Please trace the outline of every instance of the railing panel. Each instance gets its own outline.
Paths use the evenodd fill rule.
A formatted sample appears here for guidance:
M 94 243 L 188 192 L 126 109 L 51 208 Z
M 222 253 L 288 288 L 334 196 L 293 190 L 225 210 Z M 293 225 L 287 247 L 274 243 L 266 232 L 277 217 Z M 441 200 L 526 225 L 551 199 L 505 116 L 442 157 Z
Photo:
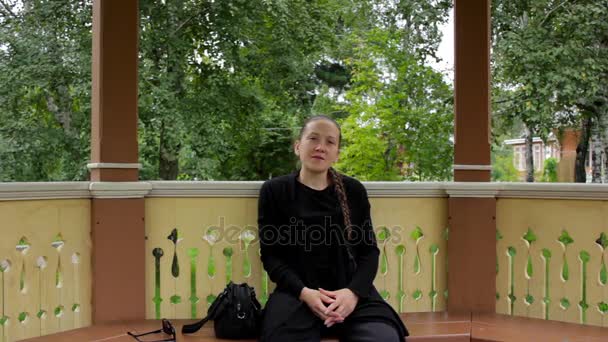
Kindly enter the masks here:
M 90 200 L 64 200 L 0 201 L 0 291 L 0 331 L 3 341 L 11 341 L 38 336 L 90 325 L 91 321 L 91 278 Z
M 257 241 L 257 198 L 146 198 L 146 276 L 147 318 L 161 317 L 180 318 L 202 317 L 206 312 L 208 305 L 223 288 L 229 278 L 237 282 L 246 281 L 255 287 L 259 298 L 264 302 L 275 286 L 267 278 L 259 259 L 259 245 Z M 447 198 L 371 198 L 372 216 L 382 253 L 378 275 L 374 283 L 391 305 L 399 312 L 440 311 L 446 308 L 446 253 Z M 251 244 L 244 244 L 249 238 L 255 241 Z
M 606 264 L 606 247 L 608 247 L 608 205 L 606 201 L 592 200 L 505 199 L 498 199 L 497 204 L 497 312 L 512 315 L 547 319 L 600 326 L 608 326 L 605 316 L 607 312 L 608 292 Z

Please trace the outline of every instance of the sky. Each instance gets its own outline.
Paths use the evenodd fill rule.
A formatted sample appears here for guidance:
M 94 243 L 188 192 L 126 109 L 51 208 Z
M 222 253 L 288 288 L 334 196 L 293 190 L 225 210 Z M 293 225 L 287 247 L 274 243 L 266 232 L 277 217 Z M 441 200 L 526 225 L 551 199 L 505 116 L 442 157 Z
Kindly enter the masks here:
M 453 81 L 453 71 L 454 49 L 454 22 L 453 9 L 450 9 L 449 20 L 443 25 L 441 27 L 442 35 L 443 33 L 442 41 L 439 46 L 437 54 L 443 61 L 439 63 L 431 63 L 432 66 L 437 70 L 444 73 L 447 79 L 451 82 Z

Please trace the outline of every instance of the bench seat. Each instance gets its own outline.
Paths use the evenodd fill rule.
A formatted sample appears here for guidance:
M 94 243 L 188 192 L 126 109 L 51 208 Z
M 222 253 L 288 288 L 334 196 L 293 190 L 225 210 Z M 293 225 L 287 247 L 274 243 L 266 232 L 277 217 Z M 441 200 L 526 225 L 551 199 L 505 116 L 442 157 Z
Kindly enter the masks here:
M 586 341 L 593 342 L 608 341 L 608 328 L 595 327 L 576 324 L 495 314 L 461 314 L 440 312 L 442 313 L 409 313 L 401 315 L 411 334 L 407 341 L 422 342 L 460 342 L 529 341 L 557 341 Z M 135 340 L 126 334 L 127 331 L 138 333 L 160 329 L 160 320 L 143 320 L 141 321 L 129 321 L 101 324 L 31 339 L 25 341 L 32 342 L 95 341 L 114 342 L 131 342 Z M 193 322 L 193 320 L 172 320 L 178 331 L 177 341 L 198 342 L 226 341 L 214 338 L 212 322 L 208 323 L 197 333 L 183 337 L 180 332 L 182 325 Z M 337 339 L 325 338 L 322 342 L 337 342 Z M 150 339 L 162 339 L 161 335 L 156 335 Z M 255 342 L 255 340 L 242 340 L 242 342 Z

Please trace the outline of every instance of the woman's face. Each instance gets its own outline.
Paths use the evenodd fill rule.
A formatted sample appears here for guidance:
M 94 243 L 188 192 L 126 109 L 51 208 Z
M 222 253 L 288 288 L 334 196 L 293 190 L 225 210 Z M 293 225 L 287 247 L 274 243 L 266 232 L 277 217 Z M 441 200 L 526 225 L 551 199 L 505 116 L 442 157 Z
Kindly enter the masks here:
M 339 152 L 339 138 L 340 134 L 339 130 L 334 123 L 328 120 L 321 119 L 308 122 L 300 140 L 296 141 L 294 148 L 296 155 L 298 155 L 303 167 L 314 172 L 322 172 L 327 170 L 338 160 Z

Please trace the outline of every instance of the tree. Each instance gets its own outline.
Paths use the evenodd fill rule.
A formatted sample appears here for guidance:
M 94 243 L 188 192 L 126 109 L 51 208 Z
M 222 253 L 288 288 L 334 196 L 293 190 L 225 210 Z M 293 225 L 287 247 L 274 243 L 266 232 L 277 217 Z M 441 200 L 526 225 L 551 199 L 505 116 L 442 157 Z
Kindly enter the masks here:
M 13 1 L 3 0 L 0 5 L 0 85 L 0 136 L 0 180 L 28 181 L 83 180 L 88 178 L 86 165 L 89 158 L 91 59 L 91 1 L 53 1 L 35 0 Z
M 504 96 L 495 101 L 494 112 L 507 118 L 504 123 L 508 124 L 520 119 L 526 127 L 528 181 L 533 181 L 533 170 L 531 150 L 531 138 L 537 135 L 545 139 L 550 131 L 561 126 L 579 125 L 583 132 L 581 142 L 577 151 L 577 172 L 576 181 L 585 181 L 584 164 L 588 149 L 588 139 L 592 125 L 596 122 L 606 106 L 606 72 L 608 64 L 604 42 L 608 29 L 605 18 L 608 13 L 607 1 L 581 1 L 573 2 L 546 0 L 516 1 L 496 0 L 493 4 L 493 59 L 494 87 L 501 88 Z

